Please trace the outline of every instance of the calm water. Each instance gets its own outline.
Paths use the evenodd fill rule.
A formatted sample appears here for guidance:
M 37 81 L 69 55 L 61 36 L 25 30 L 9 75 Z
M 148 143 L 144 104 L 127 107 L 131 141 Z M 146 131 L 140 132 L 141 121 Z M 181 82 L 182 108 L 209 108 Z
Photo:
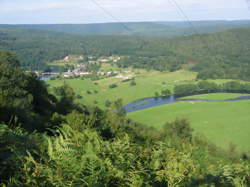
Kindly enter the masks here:
M 47 81 L 55 77 L 55 75 L 46 75 L 39 77 L 39 80 Z
M 250 100 L 250 96 L 243 96 L 235 98 L 224 100 L 217 100 L 199 99 L 177 99 L 173 96 L 172 96 L 168 98 L 158 97 L 160 98 L 146 98 L 129 104 L 123 107 L 125 108 L 126 112 L 132 112 L 149 108 L 162 105 L 169 104 L 181 101 L 192 102 L 221 102 L 225 101 L 230 102 L 244 100 Z

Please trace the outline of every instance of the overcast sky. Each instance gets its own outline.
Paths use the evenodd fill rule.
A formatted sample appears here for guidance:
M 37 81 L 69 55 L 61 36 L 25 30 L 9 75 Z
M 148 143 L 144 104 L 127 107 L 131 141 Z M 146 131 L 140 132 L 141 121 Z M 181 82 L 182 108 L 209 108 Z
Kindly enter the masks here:
M 118 19 L 125 22 L 132 21 L 164 21 L 185 20 L 174 5 L 174 1 L 178 3 L 190 20 L 208 20 L 225 19 L 229 20 L 242 19 L 250 19 L 250 11 L 246 1 L 250 0 L 94 0 L 103 8 L 98 7 L 92 0 L 11 0 L 0 0 L 0 24 L 25 24 L 30 23 L 34 24 L 49 23 L 91 23 L 114 22 Z M 116 19 L 112 18 L 109 14 L 113 15 Z

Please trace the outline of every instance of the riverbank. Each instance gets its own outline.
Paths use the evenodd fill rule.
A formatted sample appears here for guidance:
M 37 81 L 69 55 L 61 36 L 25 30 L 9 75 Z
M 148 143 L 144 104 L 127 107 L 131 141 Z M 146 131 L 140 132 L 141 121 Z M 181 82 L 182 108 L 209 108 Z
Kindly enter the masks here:
M 184 97 L 177 97 L 177 98 L 173 95 L 169 97 L 161 97 L 147 98 L 139 100 L 124 106 L 124 108 L 129 114 L 129 112 L 133 112 L 159 106 L 164 105 L 170 104 L 182 101 L 183 102 L 218 102 L 222 101 L 226 102 L 235 101 L 246 100 L 250 100 L 250 95 L 248 94 L 227 93 L 226 93 L 213 93 L 209 94 L 203 94 L 190 96 Z
M 184 118 L 188 119 L 193 129 L 195 134 L 202 134 L 208 139 L 220 147 L 227 149 L 232 145 L 236 145 L 238 151 L 250 151 L 249 140 L 250 142 L 250 117 L 249 113 L 250 109 L 250 100 L 245 101 L 241 101 L 227 102 L 222 101 L 218 102 L 178 102 L 168 105 L 163 105 L 139 111 L 128 113 L 128 117 L 133 120 L 156 128 L 161 128 L 167 122 L 173 121 L 177 118 Z

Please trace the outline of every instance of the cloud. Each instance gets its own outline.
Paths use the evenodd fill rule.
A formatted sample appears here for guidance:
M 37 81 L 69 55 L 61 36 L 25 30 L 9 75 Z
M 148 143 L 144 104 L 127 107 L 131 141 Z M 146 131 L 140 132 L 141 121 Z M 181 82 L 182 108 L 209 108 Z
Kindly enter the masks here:
M 250 16 L 245 0 L 42 0 L 37 1 L 31 0 L 0 0 L 0 22 L 19 23 L 43 23 L 47 22 L 54 23 L 78 23 L 101 22 L 110 22 L 115 20 L 94 3 L 92 1 L 96 1 L 102 8 L 122 21 L 142 21 L 165 20 L 180 20 L 184 19 L 182 15 L 178 13 L 178 9 L 173 2 L 176 1 L 190 19 L 198 20 L 205 19 L 246 19 Z

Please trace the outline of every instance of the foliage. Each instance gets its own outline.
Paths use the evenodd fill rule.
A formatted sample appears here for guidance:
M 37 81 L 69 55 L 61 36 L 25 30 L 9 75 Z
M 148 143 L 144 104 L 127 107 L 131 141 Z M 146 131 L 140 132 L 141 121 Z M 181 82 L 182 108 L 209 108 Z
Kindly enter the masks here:
M 157 129 L 140 124 L 127 119 L 122 100 L 118 99 L 112 103 L 106 102 L 109 107 L 105 112 L 97 107 L 83 106 L 76 103 L 76 95 L 71 87 L 65 83 L 54 90 L 56 97 L 48 93 L 47 86 L 34 75 L 29 73 L 24 73 L 19 66 L 19 62 L 15 56 L 8 52 L 0 51 L 0 186 L 7 186 L 250 186 L 250 162 L 246 153 L 243 160 L 237 153 L 217 149 L 208 141 L 195 137 L 191 125 L 187 120 L 182 119 L 167 123 L 163 129 Z M 229 31 L 212 35 L 191 36 L 190 38 L 185 38 L 140 41 L 125 37 L 102 37 L 95 39 L 88 37 L 81 39 L 76 36 L 60 36 L 56 34 L 37 37 L 37 33 L 32 36 L 12 37 L 7 34 L 1 35 L 1 41 L 0 45 L 18 52 L 22 59 L 22 65 L 42 68 L 46 61 L 73 53 L 95 54 L 99 56 L 104 55 L 118 54 L 131 57 L 124 58 L 118 65 L 122 67 L 130 66 L 149 69 L 153 68 L 162 71 L 176 71 L 188 60 L 196 61 L 193 70 L 198 71 L 201 79 L 220 77 L 226 78 L 233 77 L 249 79 L 247 56 L 248 58 L 248 28 L 237 31 Z M 203 92 L 209 93 L 218 89 L 228 91 L 249 93 L 250 85 L 234 81 L 219 85 L 205 81 L 195 84 L 184 84 L 174 87 L 174 93 L 179 96 Z M 231 37 L 236 40 L 237 32 L 241 32 L 239 43 L 235 42 L 234 48 L 227 42 L 211 42 L 212 51 L 208 50 L 200 38 L 210 41 L 215 41 L 211 36 Z M 171 90 L 162 90 L 162 95 L 171 95 Z M 27 53 L 32 54 L 30 61 L 24 62 Z M 89 50 L 85 51 L 84 42 L 89 42 Z M 111 83 L 110 88 L 117 87 L 116 83 Z M 216 66 L 216 71 L 213 75 L 211 70 Z M 218 49 L 221 54 L 214 55 Z M 147 120 L 148 116 L 144 113 L 143 117 Z M 99 70 L 96 65 L 93 70 Z M 239 126 L 238 121 L 233 126 Z M 34 39 L 38 45 L 34 46 Z M 240 49 L 242 56 L 238 56 Z M 157 91 L 155 95 L 161 95 Z M 200 105 L 204 111 L 204 105 Z M 219 116 L 213 116 L 216 120 Z M 217 110 L 218 106 L 212 109 Z M 236 58 L 240 63 L 236 63 Z M 37 63 L 32 64 L 33 60 Z
M 170 97 L 172 94 L 170 90 L 168 89 L 163 90 L 161 91 L 161 95 L 164 97 Z
M 91 116 L 86 116 L 75 112 L 66 116 L 66 120 L 58 129 L 53 132 L 56 136 L 43 135 L 42 139 L 37 136 L 32 136 L 37 140 L 42 140 L 38 147 L 26 147 L 28 151 L 22 155 L 19 151 L 20 147 L 14 147 L 13 150 L 18 154 L 18 158 L 13 158 L 14 163 L 18 163 L 17 169 L 10 173 L 9 178 L 3 178 L 0 174 L 2 184 L 13 186 L 121 186 L 185 186 L 202 185 L 207 186 L 211 185 L 220 186 L 248 186 L 250 173 L 248 161 L 244 162 L 231 160 L 226 158 L 213 156 L 214 153 L 208 152 L 205 144 L 192 143 L 191 141 L 184 141 L 178 144 L 170 139 L 166 140 L 163 135 L 156 136 L 153 129 L 146 129 L 140 126 L 124 121 L 120 124 L 121 126 L 114 131 L 114 138 L 111 140 L 104 140 L 96 127 L 92 126 L 97 122 L 89 121 Z M 176 125 L 182 123 L 181 120 L 176 122 Z M 151 143 L 147 142 L 151 138 Z M 39 155 L 35 154 L 39 150 Z M 140 133 L 141 129 L 145 132 Z M 169 131 L 165 128 L 165 132 Z
M 177 118 L 177 120 L 171 123 L 169 123 L 165 124 L 163 128 L 164 130 L 164 135 L 167 136 L 180 138 L 181 140 L 186 142 L 187 141 L 191 141 L 192 139 L 192 134 L 193 130 L 190 126 L 188 121 L 186 119 L 178 120 Z
M 110 89 L 115 88 L 119 86 L 116 84 L 112 84 L 108 86 L 110 87 L 108 88 L 112 88 Z
M 22 65 L 27 69 L 47 69 L 46 63 L 63 58 L 68 55 L 81 55 L 85 56 L 89 55 L 97 57 L 114 55 L 125 56 L 116 64 L 120 67 L 126 67 L 131 66 L 135 68 L 143 68 L 148 70 L 152 69 L 164 72 L 168 71 L 172 72 L 180 69 L 184 67 L 188 67 L 192 70 L 198 72 L 198 79 L 230 79 L 236 79 L 250 80 L 249 63 L 249 28 L 239 28 L 211 34 L 184 36 L 170 39 L 166 38 L 154 39 L 140 38 L 133 36 L 86 36 L 59 34 L 55 32 L 43 31 L 32 29 L 6 29 L 0 29 L 1 37 L 0 49 L 10 50 L 16 53 L 20 60 Z M 90 69 L 96 71 L 99 69 L 98 64 L 94 64 Z
M 136 86 L 136 84 L 135 80 L 132 80 L 130 83 L 131 86 Z
M 35 75 L 22 72 L 18 65 L 18 61 L 15 56 L 9 53 L 10 52 L 0 51 L 0 122 L 9 123 L 20 123 L 28 129 L 32 130 L 37 129 L 41 130 L 44 129 L 44 123 L 49 120 L 54 110 L 56 101 L 55 97 L 49 94 L 45 85 L 44 82 L 38 80 L 38 79 Z M 36 122 L 36 127 L 31 126 Z
M 229 81 L 221 85 L 211 82 L 205 81 L 201 81 L 197 83 L 199 84 L 181 84 L 174 87 L 174 94 L 179 97 L 180 96 L 185 96 L 199 94 L 205 93 L 222 92 L 242 93 L 250 93 L 250 84 L 248 83 L 242 83 L 238 81 Z

